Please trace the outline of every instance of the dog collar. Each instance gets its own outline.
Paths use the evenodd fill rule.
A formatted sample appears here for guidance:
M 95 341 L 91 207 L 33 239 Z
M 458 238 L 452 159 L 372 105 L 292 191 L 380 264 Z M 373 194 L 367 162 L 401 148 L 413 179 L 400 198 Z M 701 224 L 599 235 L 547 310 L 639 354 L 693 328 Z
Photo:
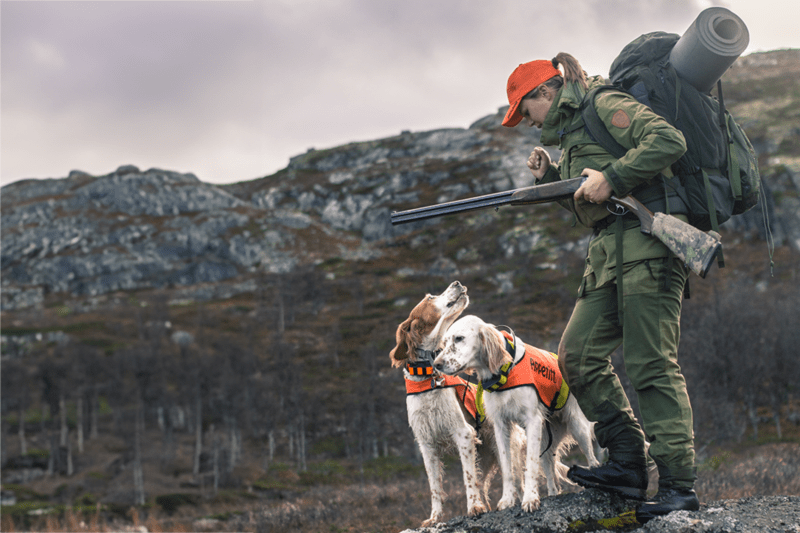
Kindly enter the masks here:
M 422 360 L 424 361 L 410 362 L 406 363 L 406 369 L 410 375 L 415 376 L 429 376 L 433 375 L 433 366 L 429 360 Z
M 501 366 L 499 373 L 492 376 L 488 379 L 481 382 L 481 387 L 486 390 L 495 391 L 499 389 L 506 384 L 510 372 L 514 365 L 514 362 L 507 362 Z
M 416 349 L 415 352 L 417 357 L 417 361 L 406 363 L 406 370 L 413 376 L 429 376 L 434 374 L 432 363 L 441 350 L 429 351 L 431 350 Z

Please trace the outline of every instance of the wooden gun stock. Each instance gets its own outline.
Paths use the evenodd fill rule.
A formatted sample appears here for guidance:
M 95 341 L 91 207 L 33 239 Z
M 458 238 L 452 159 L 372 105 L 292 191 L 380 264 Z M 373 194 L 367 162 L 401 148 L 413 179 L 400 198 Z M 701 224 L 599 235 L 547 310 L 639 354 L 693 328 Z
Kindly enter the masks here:
M 612 196 L 608 201 L 635 214 L 641 223 L 641 232 L 652 235 L 663 243 L 694 272 L 704 279 L 722 245 L 720 235 L 715 232 L 705 232 L 673 216 L 659 212 L 653 213 L 631 195 L 619 199 Z

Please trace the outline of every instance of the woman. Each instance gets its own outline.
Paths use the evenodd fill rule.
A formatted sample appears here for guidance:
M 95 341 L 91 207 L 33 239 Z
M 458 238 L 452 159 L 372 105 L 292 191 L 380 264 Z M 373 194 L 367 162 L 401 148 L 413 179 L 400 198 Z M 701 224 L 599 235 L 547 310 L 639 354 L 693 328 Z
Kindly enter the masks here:
M 585 175 L 586 180 L 571 200 L 562 202 L 582 224 L 593 229 L 578 299 L 559 346 L 559 365 L 583 411 L 595 422 L 598 443 L 609 450 L 609 462 L 591 470 L 574 465 L 567 476 L 581 486 L 597 488 L 644 500 L 648 482 L 645 451 L 645 434 L 650 444 L 649 452 L 659 470 L 659 491 L 653 500 L 643 503 L 636 513 L 640 523 L 673 510 L 697 510 L 700 504 L 693 488 L 696 476 L 691 407 L 677 358 L 682 297 L 688 271 L 659 240 L 641 233 L 636 216 L 611 214 L 605 204 L 611 195 L 648 194 L 661 186 L 661 175 L 672 176 L 668 168 L 687 150 L 683 135 L 647 107 L 621 91 L 604 90 L 593 101 L 598 114 L 615 140 L 629 151 L 619 159 L 612 156 L 586 133 L 579 108 L 588 91 L 605 83 L 601 77 L 587 78 L 576 58 L 562 52 L 551 61 L 539 60 L 520 65 L 508 79 L 507 92 L 510 106 L 502 125 L 512 127 L 523 121 L 542 130 L 541 144 L 559 146 L 563 152 L 557 166 L 552 164 L 545 150 L 537 146 L 527 163 L 538 184 Z M 634 417 L 630 404 L 611 364 L 611 354 L 622 343 L 627 374 L 637 393 L 644 432 Z

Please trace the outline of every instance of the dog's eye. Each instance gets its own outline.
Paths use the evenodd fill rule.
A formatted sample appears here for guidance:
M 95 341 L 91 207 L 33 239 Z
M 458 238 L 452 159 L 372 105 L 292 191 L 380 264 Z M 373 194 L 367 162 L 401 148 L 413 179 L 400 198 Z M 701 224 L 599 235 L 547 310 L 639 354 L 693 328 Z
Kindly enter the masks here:
M 454 338 L 454 342 L 459 343 L 464 341 L 464 337 L 462 336 L 455 336 Z

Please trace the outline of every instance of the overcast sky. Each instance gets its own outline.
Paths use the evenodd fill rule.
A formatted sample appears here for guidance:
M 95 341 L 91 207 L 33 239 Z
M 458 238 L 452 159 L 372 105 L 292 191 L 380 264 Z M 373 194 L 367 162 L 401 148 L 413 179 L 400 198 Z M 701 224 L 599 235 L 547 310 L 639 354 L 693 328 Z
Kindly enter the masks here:
M 195 173 L 203 182 L 222 183 L 250 180 L 274 173 L 310 147 L 319 149 L 396 135 L 403 130 L 422 131 L 448 127 L 464 127 L 506 104 L 505 86 L 508 75 L 520 62 L 550 58 L 561 50 L 574 54 L 589 73 L 607 75 L 610 62 L 625 44 L 642 33 L 659 30 L 683 34 L 702 9 L 716 4 L 728 7 L 745 20 L 751 34 L 747 53 L 784 48 L 800 48 L 800 2 L 793 0 L 351 0 L 157 1 L 1 1 L 0 6 L 0 177 L 3 184 L 25 178 L 65 177 L 73 168 L 102 175 L 124 164 Z

